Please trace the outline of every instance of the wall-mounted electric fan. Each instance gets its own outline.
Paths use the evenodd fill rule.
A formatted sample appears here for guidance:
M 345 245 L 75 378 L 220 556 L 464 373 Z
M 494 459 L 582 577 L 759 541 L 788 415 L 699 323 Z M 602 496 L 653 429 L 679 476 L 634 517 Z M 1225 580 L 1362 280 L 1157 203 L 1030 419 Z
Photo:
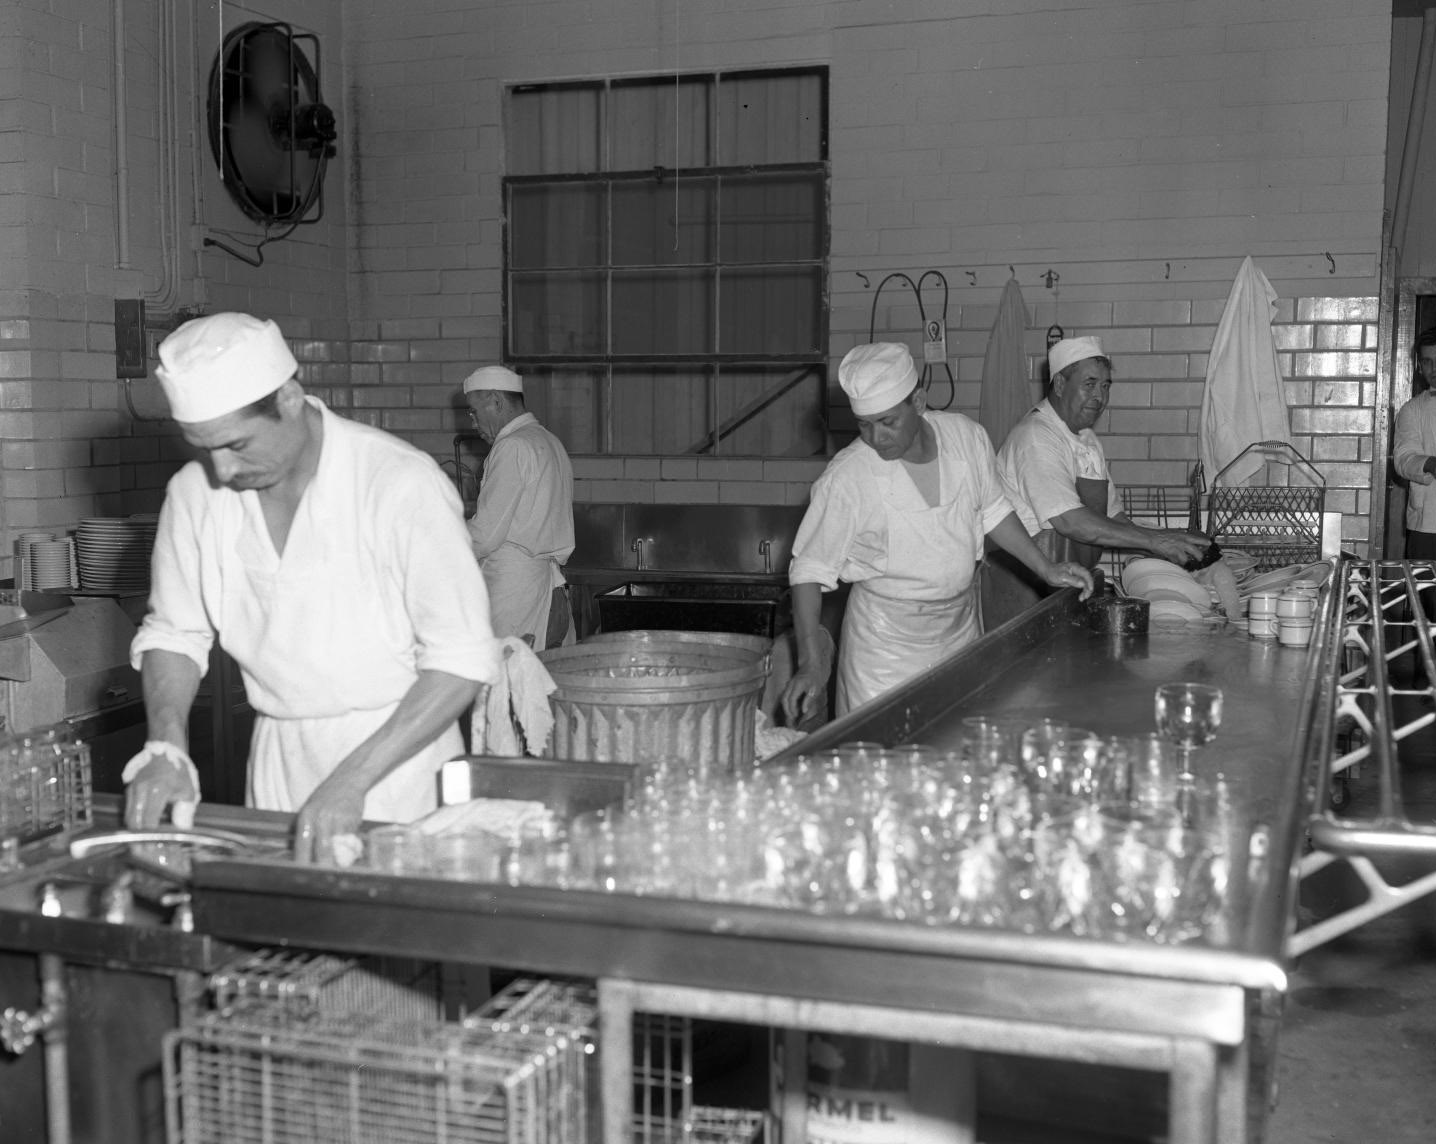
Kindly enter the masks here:
M 318 39 L 310 33 L 296 33 L 289 24 L 249 22 L 235 28 L 226 35 L 211 70 L 207 111 L 210 142 L 224 184 L 243 213 L 267 227 L 317 222 L 322 215 L 322 188 L 327 162 L 335 153 L 335 115 L 320 97 Z

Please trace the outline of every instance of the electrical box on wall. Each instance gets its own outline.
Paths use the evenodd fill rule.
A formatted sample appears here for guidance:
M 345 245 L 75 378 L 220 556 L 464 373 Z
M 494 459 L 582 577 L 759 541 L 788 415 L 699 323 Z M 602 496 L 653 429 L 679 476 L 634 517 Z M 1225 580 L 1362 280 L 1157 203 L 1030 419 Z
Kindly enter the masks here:
M 146 377 L 148 373 L 147 341 L 145 327 L 144 301 L 140 299 L 115 299 L 115 339 L 116 377 L 121 379 Z

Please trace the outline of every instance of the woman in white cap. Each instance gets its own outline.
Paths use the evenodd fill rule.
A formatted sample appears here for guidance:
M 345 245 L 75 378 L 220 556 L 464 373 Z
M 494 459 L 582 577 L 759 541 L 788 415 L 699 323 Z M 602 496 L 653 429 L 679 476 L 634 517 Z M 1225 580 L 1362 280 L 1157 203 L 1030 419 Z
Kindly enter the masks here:
M 574 549 L 572 466 L 562 443 L 526 410 L 521 376 L 502 366 L 477 368 L 462 384 L 474 426 L 491 447 L 485 460 L 476 511 L 467 527 L 488 588 L 492 623 L 496 636 L 525 638 L 537 652 L 575 639 L 561 567 Z
M 909 350 L 899 343 L 873 343 L 853 348 L 839 366 L 839 379 L 857 419 L 860 438 L 837 453 L 816 483 L 795 541 L 790 576 L 799 667 L 782 694 L 788 723 L 799 725 L 819 710 L 831 670 L 831 648 L 818 625 L 822 591 L 834 590 L 840 580 L 853 583 L 843 622 L 835 713 L 840 716 L 932 666 L 981 634 L 974 579 L 987 535 L 1018 558 L 1048 584 L 1092 590 L 1091 574 L 1077 565 L 1052 562 L 1039 552 L 1013 513 L 996 473 L 991 443 L 980 425 L 961 414 L 929 412 Z
M 459 496 L 432 458 L 385 432 L 337 417 L 298 384 L 296 363 L 275 323 L 236 313 L 219 313 L 185 323 L 161 343 L 157 373 L 184 440 L 199 452 L 168 484 L 153 555 L 149 610 L 131 645 L 132 663 L 142 670 L 149 741 L 126 768 L 128 826 L 153 827 L 166 813 L 183 826 L 199 797 L 197 776 L 187 754 L 188 715 L 216 637 L 239 666 L 256 719 L 250 755 L 247 802 L 259 808 L 297 811 L 295 853 L 300 860 L 332 860 L 334 839 L 355 833 L 362 818 L 409 822 L 437 806 L 437 769 L 464 749 L 456 720 L 499 671 L 499 646 L 490 629 L 484 583 L 469 548 Z
M 997 465 L 1007 494 L 1025 528 L 1045 554 L 1054 559 L 1072 559 L 1091 569 L 1105 548 L 1138 549 L 1179 564 L 1200 558 L 1211 544 L 1207 536 L 1186 531 L 1148 528 L 1133 523 L 1124 512 L 1119 489 L 1112 483 L 1102 446 L 1092 427 L 1107 406 L 1111 384 L 1111 364 L 1097 337 L 1063 338 L 1049 348 L 1050 393 L 1014 427 L 997 453 Z

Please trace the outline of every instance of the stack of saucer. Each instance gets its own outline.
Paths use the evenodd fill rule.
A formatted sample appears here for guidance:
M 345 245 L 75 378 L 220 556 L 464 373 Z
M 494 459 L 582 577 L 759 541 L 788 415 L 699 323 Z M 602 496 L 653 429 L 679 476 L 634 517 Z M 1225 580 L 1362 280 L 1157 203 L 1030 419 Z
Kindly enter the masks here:
M 20 587 L 37 591 L 64 590 L 76 586 L 74 545 L 69 537 L 58 537 L 55 533 L 22 533 L 17 543 L 17 551 Z
M 141 514 L 129 517 L 85 518 L 78 526 L 76 540 L 80 585 L 87 590 L 105 592 L 142 592 L 149 588 L 150 560 L 158 519 L 155 514 Z

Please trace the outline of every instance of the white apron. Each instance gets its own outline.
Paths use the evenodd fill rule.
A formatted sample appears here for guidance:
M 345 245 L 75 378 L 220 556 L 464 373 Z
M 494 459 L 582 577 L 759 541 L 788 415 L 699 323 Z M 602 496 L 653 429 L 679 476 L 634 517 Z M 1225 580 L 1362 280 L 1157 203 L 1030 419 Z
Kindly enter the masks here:
M 901 577 L 889 575 L 853 584 L 844 617 L 835 704 L 838 717 L 929 668 L 982 634 L 974 581 L 981 535 L 954 505 L 908 509 L 889 506 L 885 509 L 888 534 L 887 568 L 903 570 Z M 922 592 L 923 598 L 914 598 L 914 590 Z
M 327 718 L 293 719 L 256 718 L 252 740 L 247 805 L 262 809 L 296 811 L 343 758 L 383 724 L 398 704 L 386 708 L 362 711 Z M 438 774 L 443 762 L 466 754 L 458 725 L 453 725 L 425 750 L 402 764 L 368 792 L 364 805 L 365 820 L 408 823 L 438 808 Z
M 559 564 L 550 557 L 531 557 L 515 546 L 504 544 L 480 561 L 489 597 L 491 621 L 494 633 L 499 638 L 532 636 L 534 651 L 545 651 L 547 630 L 554 590 L 565 583 Z

